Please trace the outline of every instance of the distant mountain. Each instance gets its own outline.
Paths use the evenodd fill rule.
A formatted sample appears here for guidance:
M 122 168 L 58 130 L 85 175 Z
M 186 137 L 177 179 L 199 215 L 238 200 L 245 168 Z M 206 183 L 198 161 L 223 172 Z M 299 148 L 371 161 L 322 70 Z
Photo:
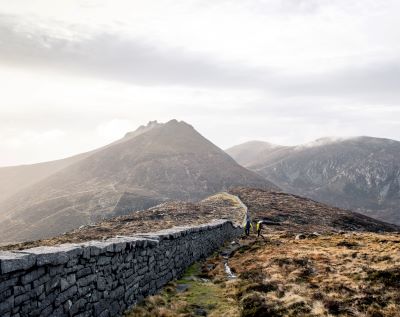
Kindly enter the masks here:
M 304 196 L 342 208 L 347 208 L 384 221 L 400 224 L 400 142 L 392 140 L 368 137 L 357 137 L 353 138 L 343 139 L 322 138 L 308 144 L 290 147 L 279 147 L 272 149 L 266 149 L 260 153 L 254 150 L 252 159 L 249 150 L 245 161 L 238 154 L 240 148 L 247 149 L 247 145 L 235 147 L 235 151 L 227 150 L 228 153 L 240 163 L 264 176 L 276 184 L 285 191 Z
M 255 164 L 260 161 L 264 161 L 268 155 L 286 147 L 277 145 L 271 143 L 260 141 L 250 141 L 230 148 L 225 151 L 243 166 L 250 166 Z
M 85 154 L 63 168 L 58 166 L 47 176 L 0 202 L 0 242 L 10 242 L 48 237 L 76 228 L 81 225 L 96 222 L 103 219 L 150 207 L 171 199 L 196 200 L 230 187 L 239 185 L 272 188 L 277 188 L 262 177 L 238 165 L 230 156 L 203 137 L 188 124 L 174 120 L 164 124 L 152 122 L 147 126 L 143 126 L 134 132 L 129 133 L 122 139 L 102 148 Z M 52 163 L 46 163 L 47 168 Z

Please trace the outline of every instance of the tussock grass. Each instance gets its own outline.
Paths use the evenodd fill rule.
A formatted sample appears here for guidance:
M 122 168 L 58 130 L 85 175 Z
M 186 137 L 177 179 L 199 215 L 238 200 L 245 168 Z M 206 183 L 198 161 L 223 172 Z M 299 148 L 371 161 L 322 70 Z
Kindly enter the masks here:
M 238 292 L 242 298 L 246 298 L 246 292 L 253 294 L 257 292 L 257 307 L 265 301 L 272 305 L 275 316 L 381 316 L 385 317 L 400 316 L 400 246 L 398 242 L 398 234 L 353 233 L 342 235 L 336 234 L 322 235 L 313 239 L 295 240 L 290 235 L 274 234 L 270 235 L 271 241 L 278 240 L 282 243 L 265 243 L 261 248 L 253 249 L 249 240 L 247 246 L 242 248 L 244 252 L 237 252 L 230 261 L 231 265 L 237 272 L 241 280 Z M 276 289 L 263 291 L 253 287 L 255 281 L 259 283 L 269 283 L 277 286 Z M 241 305 L 242 311 L 246 311 L 249 306 L 247 302 L 245 306 Z
M 241 241 L 242 247 L 237 250 L 229 261 L 229 265 L 239 278 L 230 281 L 225 276 L 222 258 L 217 254 L 189 268 L 183 278 L 175 283 L 188 283 L 189 289 L 185 292 L 177 294 L 175 284 L 170 284 L 160 295 L 149 298 L 129 315 L 130 317 L 147 316 L 163 317 L 178 316 L 196 316 L 204 312 L 209 316 L 246 317 L 267 316 L 271 317 L 282 316 L 292 317 L 296 316 L 313 317 L 321 316 L 390 317 L 400 317 L 400 247 L 398 234 L 359 233 L 355 234 L 328 234 L 310 239 L 296 240 L 290 234 L 274 233 L 269 236 L 269 241 L 261 241 L 251 237 Z M 192 277 L 207 277 L 207 283 Z

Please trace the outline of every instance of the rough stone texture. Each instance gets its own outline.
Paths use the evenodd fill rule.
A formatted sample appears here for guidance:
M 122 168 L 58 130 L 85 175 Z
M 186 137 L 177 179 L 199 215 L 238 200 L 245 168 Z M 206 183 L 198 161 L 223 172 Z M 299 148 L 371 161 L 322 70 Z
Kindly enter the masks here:
M 197 260 L 208 255 L 228 240 L 236 237 L 241 234 L 241 228 L 235 226 L 229 221 L 219 221 L 194 227 L 179 227 L 148 234 L 119 237 L 104 241 L 92 241 L 80 244 L 67 244 L 56 247 L 40 247 L 14 252 L 0 251 L 0 316 L 119 316 L 128 308 L 134 305 L 148 295 L 154 294 L 169 281 L 179 276 L 191 264 Z

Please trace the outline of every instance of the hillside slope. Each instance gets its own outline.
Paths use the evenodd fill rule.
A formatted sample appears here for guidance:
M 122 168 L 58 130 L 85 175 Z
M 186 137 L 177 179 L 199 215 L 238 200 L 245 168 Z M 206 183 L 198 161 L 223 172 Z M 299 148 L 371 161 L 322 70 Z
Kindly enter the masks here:
M 264 219 L 280 224 L 268 226 L 268 231 L 275 230 L 293 235 L 300 233 L 311 233 L 315 231 L 322 233 L 328 233 L 345 231 L 364 232 L 400 232 L 400 226 L 390 224 L 353 212 L 326 205 L 303 197 L 265 189 L 242 187 L 235 187 L 226 192 L 218 193 L 196 202 L 170 201 L 139 212 L 131 212 L 126 215 L 108 219 L 92 225 L 83 226 L 62 235 L 43 240 L 25 242 L 15 245 L 7 245 L 0 247 L 0 250 L 24 249 L 39 246 L 67 243 L 78 243 L 93 240 L 102 240 L 119 236 L 127 236 L 139 233 L 144 233 L 166 229 L 176 226 L 193 226 L 221 219 L 228 219 L 241 226 L 246 211 L 242 203 L 246 205 L 253 222 Z
M 53 236 L 80 226 L 136 210 L 141 210 L 171 199 L 195 200 L 236 185 L 270 188 L 276 187 L 261 176 L 240 166 L 223 151 L 204 138 L 188 124 L 173 120 L 165 124 L 153 124 L 149 127 L 142 127 L 137 131 L 129 134 L 123 139 L 99 150 L 26 189 L 0 203 L 0 241 L 7 242 L 36 239 Z
M 62 159 L 34 164 L 13 166 L 0 167 L 0 202 L 5 200 L 23 189 L 28 187 L 60 171 L 68 166 L 73 164 L 103 149 L 118 143 L 123 142 L 140 134 L 146 132 L 155 127 L 161 125 L 155 121 L 151 121 L 148 125 L 139 127 L 136 131 L 127 133 L 125 137 L 122 139 L 100 148 L 90 151 Z
M 400 142 L 392 140 L 367 137 L 357 137 L 348 139 L 320 139 L 306 145 L 291 147 L 281 147 L 274 151 L 266 150 L 262 153 L 253 152 L 253 158 L 252 163 L 245 166 L 257 172 L 273 182 L 285 191 L 304 196 L 339 207 L 354 210 L 385 221 L 400 224 Z M 240 157 L 228 151 L 240 164 Z
M 48 162 L 26 165 L 4 167 L 0 167 L 0 202 L 5 200 L 9 197 L 21 190 L 30 186 L 40 181 L 61 170 L 85 157 L 85 154 L 75 156 L 64 159 Z

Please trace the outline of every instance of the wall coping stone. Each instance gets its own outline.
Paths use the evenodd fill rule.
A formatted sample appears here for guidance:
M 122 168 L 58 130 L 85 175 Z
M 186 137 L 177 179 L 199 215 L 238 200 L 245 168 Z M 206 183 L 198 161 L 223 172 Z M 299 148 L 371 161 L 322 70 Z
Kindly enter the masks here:
M 9 273 L 18 270 L 26 270 L 34 266 L 36 262 L 36 257 L 30 254 L 16 253 L 8 251 L 2 251 L 0 254 L 0 268 L 1 274 Z

